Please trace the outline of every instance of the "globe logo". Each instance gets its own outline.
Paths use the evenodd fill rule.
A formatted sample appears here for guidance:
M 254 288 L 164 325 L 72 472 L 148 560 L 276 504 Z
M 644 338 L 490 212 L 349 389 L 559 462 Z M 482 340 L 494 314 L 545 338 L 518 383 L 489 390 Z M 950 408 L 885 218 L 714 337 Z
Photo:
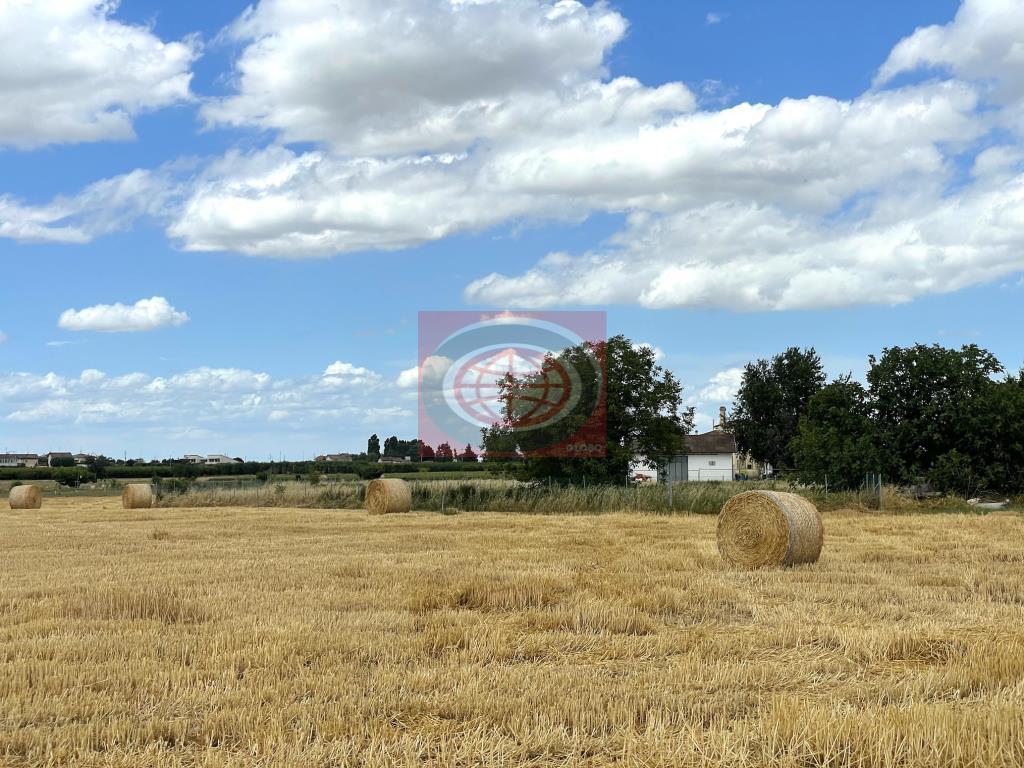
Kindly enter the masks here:
M 474 351 L 451 366 L 445 384 L 445 391 L 449 406 L 464 418 L 485 427 L 506 421 L 517 430 L 533 429 L 553 424 L 573 409 L 580 396 L 579 377 L 545 349 L 518 345 Z
M 487 447 L 487 457 L 516 457 L 547 455 L 602 456 L 605 444 L 604 363 L 599 347 L 605 338 L 605 314 L 596 312 L 499 312 L 420 312 L 418 373 L 419 437 L 424 444 L 457 446 L 482 444 L 481 439 L 501 440 L 501 447 Z

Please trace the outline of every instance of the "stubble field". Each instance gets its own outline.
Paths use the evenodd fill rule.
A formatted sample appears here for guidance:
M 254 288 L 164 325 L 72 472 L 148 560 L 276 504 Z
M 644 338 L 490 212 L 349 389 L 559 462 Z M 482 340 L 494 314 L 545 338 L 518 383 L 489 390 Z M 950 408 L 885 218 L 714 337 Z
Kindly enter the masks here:
M 547 516 L 419 513 L 382 518 L 338 510 L 232 508 L 121 510 L 118 499 L 47 499 L 43 511 L 0 511 L 0 765 L 11 766 L 629 766 L 1019 766 L 1024 762 L 1024 519 L 1018 516 L 879 515 L 829 513 L 821 562 L 787 571 L 731 572 L 717 558 L 713 516 Z

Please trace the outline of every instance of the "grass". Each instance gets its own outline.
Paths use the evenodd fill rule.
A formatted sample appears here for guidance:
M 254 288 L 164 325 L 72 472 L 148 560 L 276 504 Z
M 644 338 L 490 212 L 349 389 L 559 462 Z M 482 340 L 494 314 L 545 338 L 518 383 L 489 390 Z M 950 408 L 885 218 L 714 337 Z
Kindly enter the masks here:
M 731 496 L 751 489 L 795 490 L 810 498 L 820 509 L 861 508 L 877 507 L 875 500 L 857 493 L 824 493 L 817 489 L 795 489 L 783 482 L 712 482 L 675 484 L 670 500 L 665 485 L 617 486 L 575 486 L 541 483 L 523 483 L 511 480 L 475 478 L 471 480 L 410 480 L 414 508 L 426 511 L 490 511 L 541 514 L 601 514 L 628 511 L 637 511 L 661 514 L 687 513 L 716 514 Z M 342 480 L 315 484 L 291 481 L 234 485 L 197 483 L 184 492 L 162 494 L 160 505 L 170 507 L 252 506 L 265 507 L 356 508 L 361 506 L 365 491 L 364 482 Z M 884 510 L 899 513 L 922 511 L 968 512 L 972 509 L 963 500 L 947 498 L 918 502 L 889 487 L 885 493 Z
M 294 508 L 121 510 L 115 499 L 48 499 L 42 511 L 4 511 L 0 588 L 0 766 L 261 766 L 690 766 L 915 768 L 1024 765 L 1023 518 L 1016 516 L 826 514 L 826 547 L 820 563 L 787 571 L 731 572 L 716 557 L 713 517 L 622 514 L 566 516 L 421 514 L 372 518 L 360 512 Z

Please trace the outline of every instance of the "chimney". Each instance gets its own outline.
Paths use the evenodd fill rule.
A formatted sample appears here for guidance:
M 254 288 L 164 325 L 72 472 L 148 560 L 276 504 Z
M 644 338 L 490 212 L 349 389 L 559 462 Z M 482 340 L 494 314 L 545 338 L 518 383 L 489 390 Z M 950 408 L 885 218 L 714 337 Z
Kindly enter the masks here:
M 727 411 L 725 406 L 720 406 L 719 413 L 720 418 L 719 421 L 719 428 L 721 431 L 725 431 L 727 424 Z

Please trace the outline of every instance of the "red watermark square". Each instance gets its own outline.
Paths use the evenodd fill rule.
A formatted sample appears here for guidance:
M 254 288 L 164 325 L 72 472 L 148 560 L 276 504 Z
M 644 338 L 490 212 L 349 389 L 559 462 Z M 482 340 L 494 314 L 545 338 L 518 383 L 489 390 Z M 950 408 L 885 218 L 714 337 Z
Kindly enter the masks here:
M 458 455 L 468 445 L 481 448 L 487 458 L 505 458 L 546 456 L 601 457 L 606 453 L 606 382 L 605 378 L 606 318 L 605 312 L 581 311 L 519 312 L 424 311 L 419 313 L 419 439 L 433 451 L 446 444 Z

